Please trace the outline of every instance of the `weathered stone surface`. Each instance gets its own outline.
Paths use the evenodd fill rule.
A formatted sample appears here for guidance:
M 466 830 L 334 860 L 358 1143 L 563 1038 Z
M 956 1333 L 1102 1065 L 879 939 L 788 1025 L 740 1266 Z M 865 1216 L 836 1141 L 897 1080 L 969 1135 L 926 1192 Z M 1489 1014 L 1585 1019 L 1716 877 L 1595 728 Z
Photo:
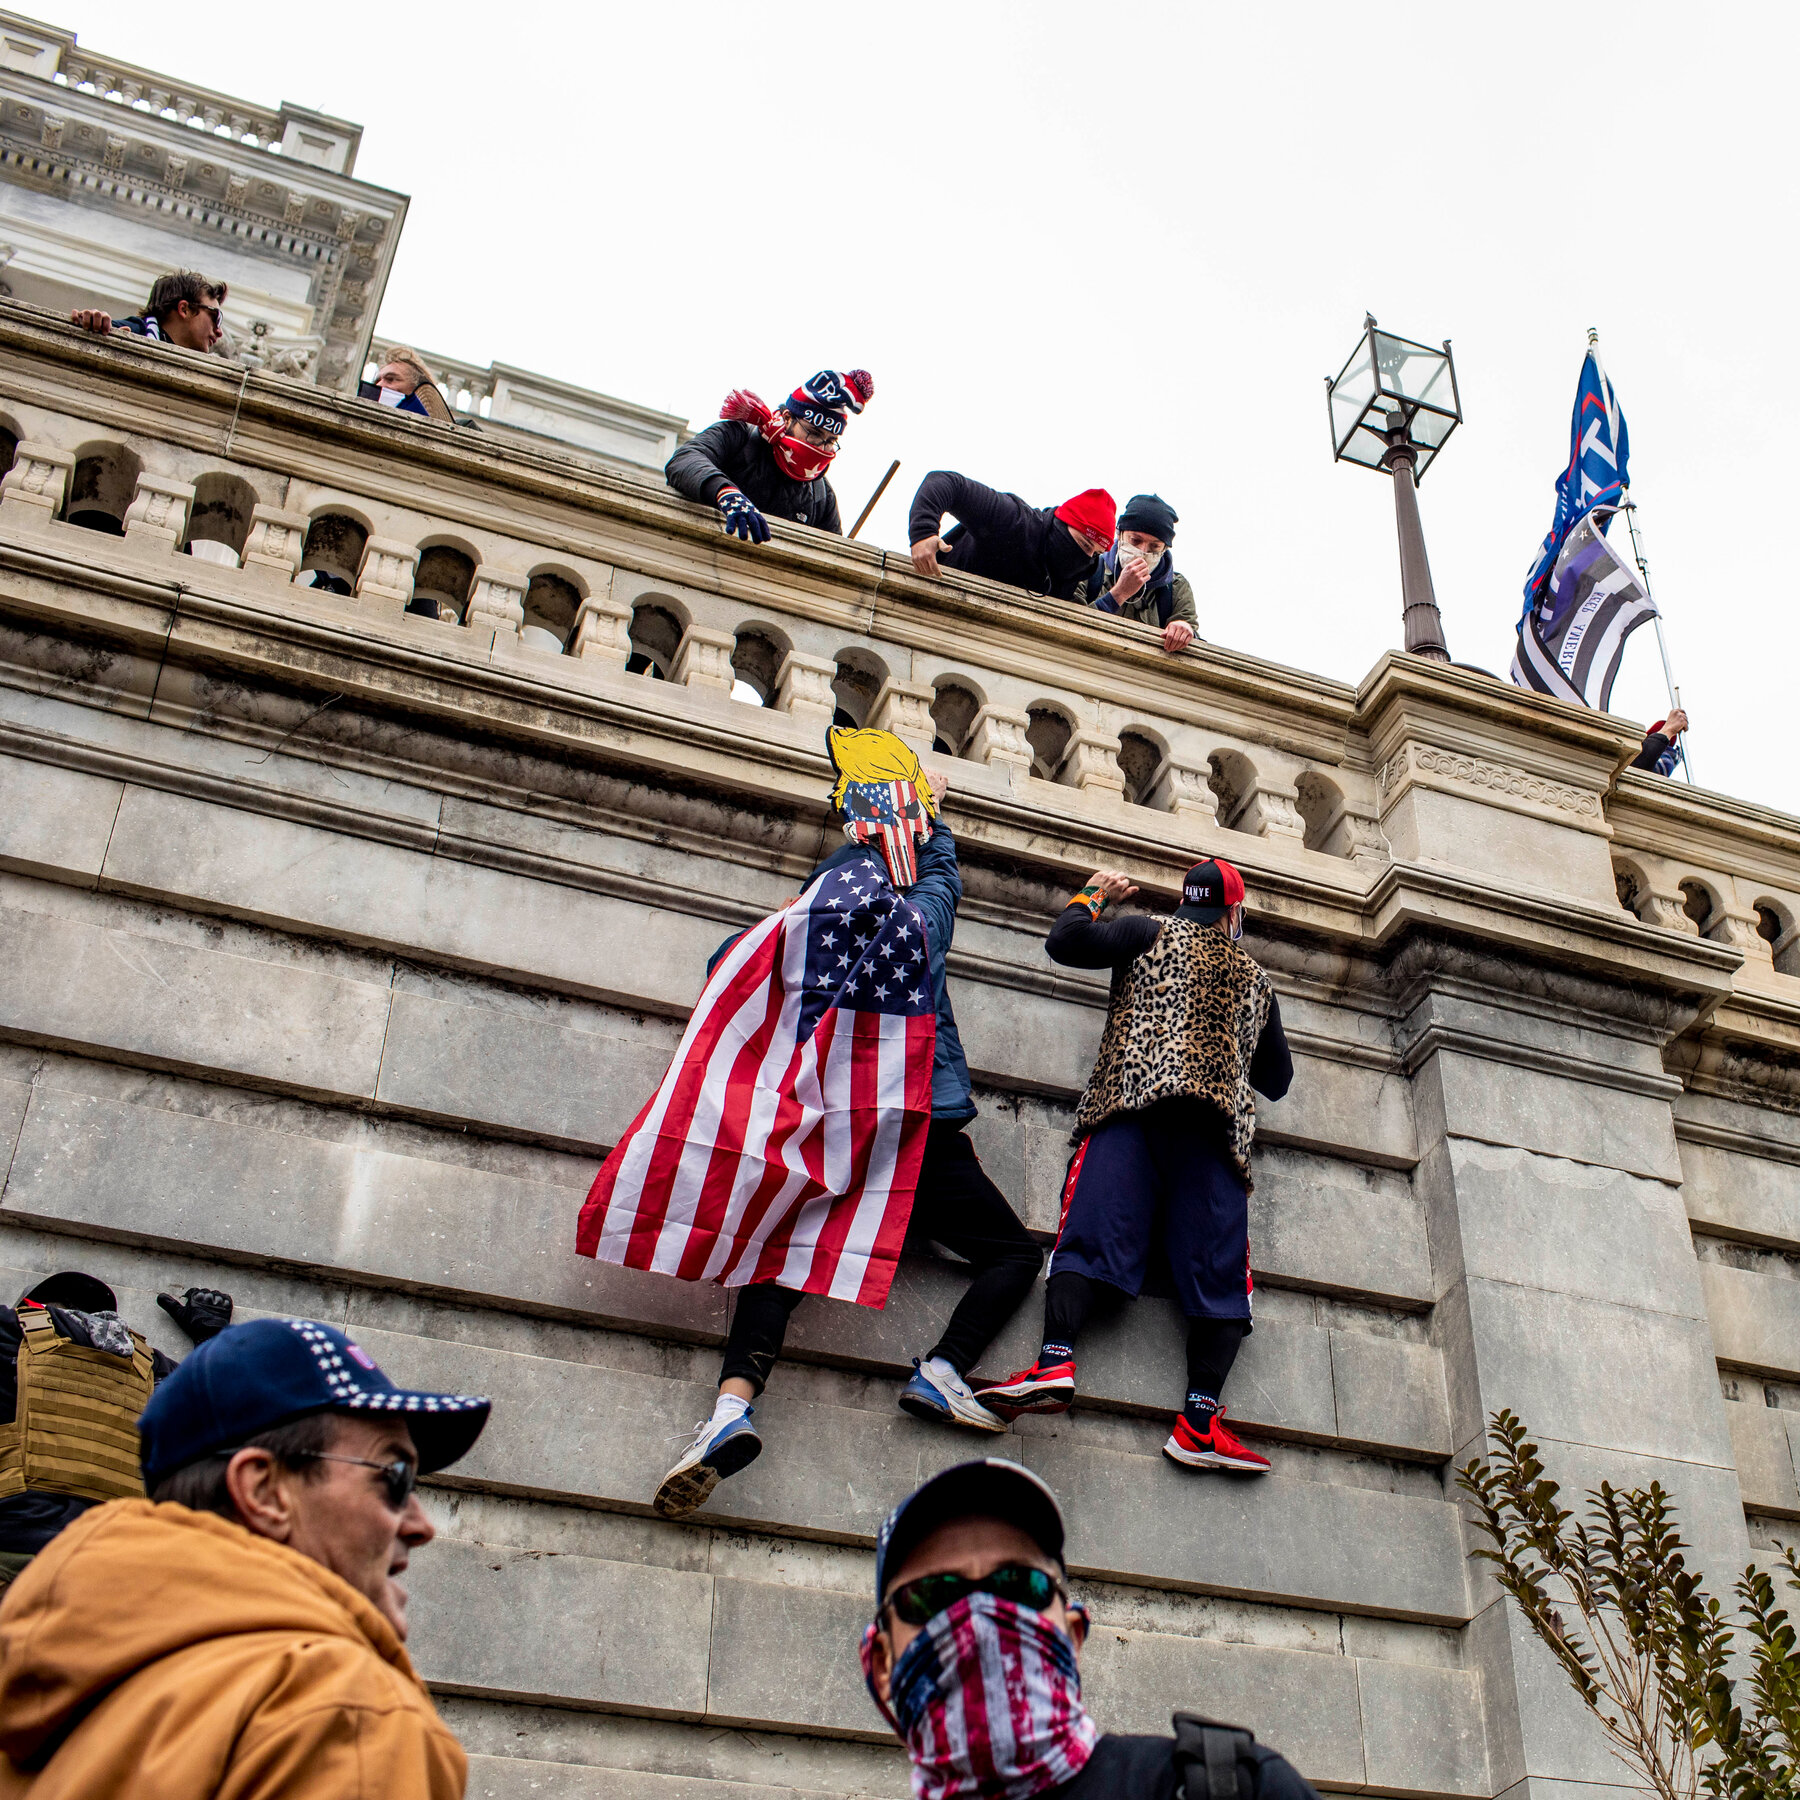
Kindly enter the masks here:
M 1795 1449 L 1800 1442 L 1800 1414 L 1776 1409 L 1752 1400 L 1728 1404 L 1725 1409 L 1729 1424 L 1739 1484 L 1745 1506 L 1766 1513 L 1800 1518 L 1800 1467 L 1796 1463 Z
M 121 782 L 15 756 L 0 756 L 0 867 L 91 887 L 97 879 L 124 789 Z
M 1800 1281 L 1791 1274 L 1771 1274 L 1706 1262 L 1699 1265 L 1712 1325 L 1712 1337 L 1720 1363 L 1778 1375 L 1790 1381 L 1800 1379 Z

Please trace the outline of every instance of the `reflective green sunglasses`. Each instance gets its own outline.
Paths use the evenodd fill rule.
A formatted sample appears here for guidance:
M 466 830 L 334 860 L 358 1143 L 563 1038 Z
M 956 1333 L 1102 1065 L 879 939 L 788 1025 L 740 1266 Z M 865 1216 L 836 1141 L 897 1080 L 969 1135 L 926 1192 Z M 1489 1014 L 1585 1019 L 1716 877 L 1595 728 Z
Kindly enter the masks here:
M 1046 1611 L 1054 1597 L 1068 1598 L 1067 1588 L 1059 1578 L 1038 1567 L 1008 1562 L 978 1580 L 951 1572 L 924 1575 L 895 1589 L 886 1602 L 903 1622 L 920 1627 L 970 1593 L 984 1592 L 1039 1612 Z

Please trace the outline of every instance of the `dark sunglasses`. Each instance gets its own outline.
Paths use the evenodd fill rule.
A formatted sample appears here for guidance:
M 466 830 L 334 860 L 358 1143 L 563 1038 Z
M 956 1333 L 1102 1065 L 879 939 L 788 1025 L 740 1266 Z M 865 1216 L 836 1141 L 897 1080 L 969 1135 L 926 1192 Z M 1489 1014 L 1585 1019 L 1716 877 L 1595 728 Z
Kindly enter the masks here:
M 1039 1612 L 1046 1611 L 1054 1597 L 1068 1598 L 1067 1586 L 1055 1576 L 1038 1567 L 1009 1562 L 979 1580 L 949 1572 L 926 1575 L 898 1587 L 885 1602 L 904 1623 L 920 1627 L 970 1593 L 983 1592 Z
M 384 1464 L 372 1460 L 315 1452 L 303 1452 L 292 1460 L 332 1461 L 371 1468 L 379 1471 L 388 1507 L 397 1512 L 403 1510 L 416 1485 L 417 1468 L 415 1463 L 405 1457 Z

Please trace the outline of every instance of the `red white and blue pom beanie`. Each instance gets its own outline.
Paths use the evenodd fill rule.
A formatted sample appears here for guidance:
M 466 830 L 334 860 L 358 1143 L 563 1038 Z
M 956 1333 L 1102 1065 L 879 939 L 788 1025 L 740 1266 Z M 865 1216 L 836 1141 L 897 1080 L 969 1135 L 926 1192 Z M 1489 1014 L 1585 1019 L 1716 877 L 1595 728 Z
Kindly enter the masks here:
M 819 372 L 795 389 L 784 404 L 784 409 L 791 415 L 832 436 L 840 436 L 845 428 L 847 413 L 860 414 L 873 393 L 872 376 L 865 370 L 838 371 L 826 369 Z

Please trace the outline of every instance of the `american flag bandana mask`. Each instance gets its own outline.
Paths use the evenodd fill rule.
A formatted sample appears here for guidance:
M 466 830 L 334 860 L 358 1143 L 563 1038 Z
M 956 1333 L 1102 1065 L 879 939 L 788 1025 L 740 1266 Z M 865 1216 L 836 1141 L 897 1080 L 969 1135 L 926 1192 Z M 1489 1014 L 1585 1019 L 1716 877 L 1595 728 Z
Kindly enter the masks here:
M 1073 1780 L 1090 1759 L 1100 1733 L 1082 1702 L 1074 1642 L 1039 1612 L 977 1590 L 931 1619 L 898 1659 L 891 1681 L 892 1710 L 882 1707 L 908 1746 L 915 1800 L 1024 1800 Z M 873 1625 L 865 1635 L 861 1659 L 872 1696 Z
M 913 782 L 904 779 L 882 782 L 847 782 L 841 806 L 845 816 L 845 835 L 849 841 L 876 845 L 881 851 L 895 886 L 905 890 L 917 881 L 916 843 L 924 843 L 934 834 L 930 815 Z

